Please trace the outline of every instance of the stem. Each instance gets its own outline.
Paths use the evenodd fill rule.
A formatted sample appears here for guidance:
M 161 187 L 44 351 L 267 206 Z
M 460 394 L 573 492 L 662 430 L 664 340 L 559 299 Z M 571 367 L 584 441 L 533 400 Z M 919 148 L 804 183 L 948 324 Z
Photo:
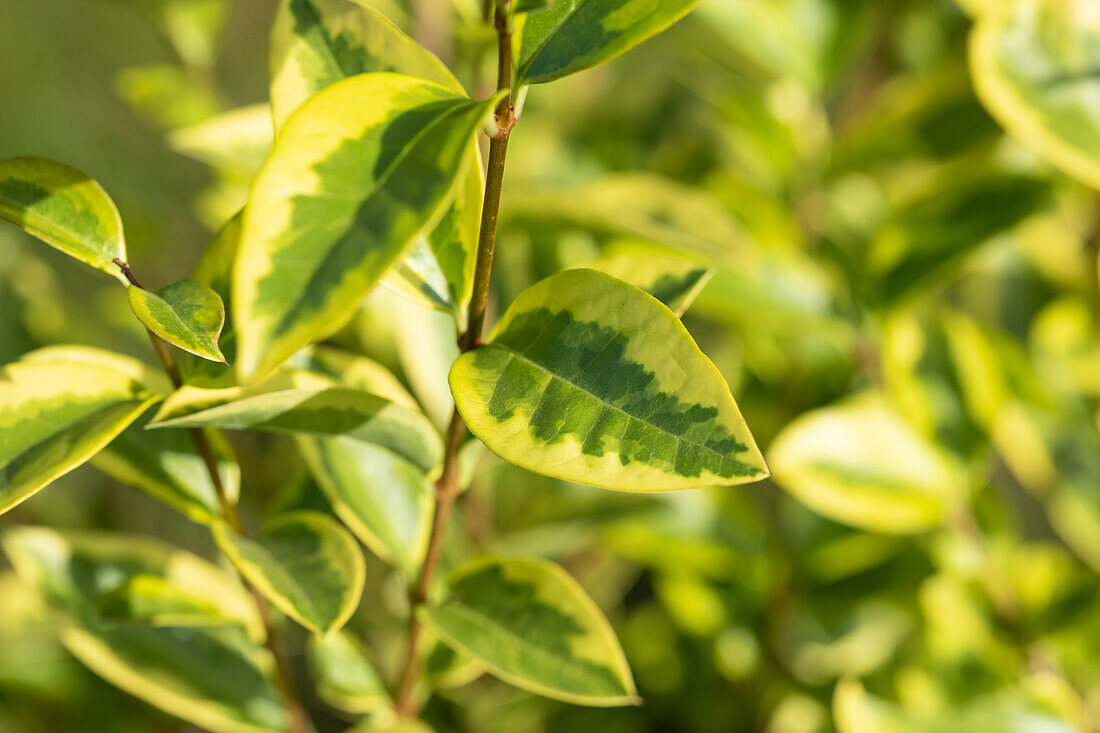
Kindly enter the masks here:
M 408 646 L 402 674 L 395 700 L 395 711 L 402 716 L 415 715 L 417 705 L 414 699 L 415 684 L 419 675 L 419 663 L 422 628 L 416 614 L 417 608 L 426 603 L 433 579 L 440 565 L 444 541 L 455 501 L 461 490 L 458 472 L 458 453 L 465 435 L 465 424 L 455 408 L 447 432 L 443 470 L 435 485 L 436 501 L 430 538 L 425 558 L 412 596 L 408 632 Z M 479 347 L 486 313 L 508 141 L 512 129 L 516 123 L 511 93 L 502 99 L 495 111 L 499 132 L 491 139 L 472 295 L 468 310 L 467 329 L 458 340 L 462 353 Z M 509 10 L 510 0 L 496 0 L 493 22 L 498 38 L 498 91 L 509 90 L 513 80 L 512 57 L 512 31 Z
M 291 733 L 308 733 L 311 728 L 307 715 L 294 689 L 292 676 L 289 664 L 280 644 L 278 630 L 273 621 L 269 606 L 266 600 L 254 586 L 242 577 L 243 581 L 253 598 L 265 630 L 265 645 L 274 659 L 276 670 L 276 682 L 282 696 L 290 727 Z M 217 467 L 217 458 L 206 431 L 201 428 L 189 428 L 187 432 L 206 467 L 227 525 L 238 535 L 243 534 L 243 527 L 235 506 L 229 499 Z M 179 389 L 183 383 L 178 366 L 167 343 L 152 331 L 146 329 L 154 349 L 174 388 Z M 133 287 L 144 289 L 132 273 L 129 264 L 117 258 L 113 260 Z

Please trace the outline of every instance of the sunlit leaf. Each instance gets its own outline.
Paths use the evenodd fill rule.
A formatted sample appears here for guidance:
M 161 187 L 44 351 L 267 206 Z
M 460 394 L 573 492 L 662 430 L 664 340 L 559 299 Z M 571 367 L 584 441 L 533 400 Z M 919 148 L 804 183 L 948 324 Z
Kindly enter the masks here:
M 388 709 L 392 704 L 382 681 L 362 643 L 350 633 L 340 631 L 324 637 L 312 637 L 309 643 L 310 657 L 315 675 L 318 694 L 328 703 L 340 709 L 359 714 L 365 714 Z
M 966 500 L 967 478 L 962 466 L 925 438 L 878 397 L 865 396 L 847 403 L 813 410 L 790 422 L 774 440 L 767 456 L 777 482 L 807 506 L 832 519 L 869 530 L 892 533 L 920 532 L 937 526 L 946 519 L 959 502 Z
M 329 334 L 353 314 L 355 307 L 386 270 L 419 235 L 430 231 L 445 212 L 456 180 L 469 163 L 468 152 L 473 134 L 496 100 L 473 102 L 434 84 L 399 75 L 376 73 L 345 79 L 315 95 L 289 119 L 256 182 L 245 215 L 233 289 L 235 326 L 239 336 L 238 370 L 247 380 L 269 371 L 310 341 Z
M 714 274 L 714 269 L 696 260 L 666 253 L 639 252 L 617 254 L 586 265 L 586 267 L 603 272 L 636 286 L 661 301 L 678 316 L 682 317 L 695 298 Z
M 9 510 L 60 476 L 82 464 L 105 446 L 159 398 L 129 374 L 103 365 L 79 361 L 25 361 L 11 364 L 0 370 L 0 513 Z
M 300 511 L 282 515 L 269 522 L 255 537 L 247 538 L 235 534 L 224 525 L 214 526 L 214 534 L 219 546 L 243 575 L 279 609 L 315 633 L 323 635 L 343 626 L 358 606 L 365 579 L 364 558 L 354 538 L 335 521 L 320 512 Z
M 167 137 L 170 146 L 178 152 L 206 164 L 219 171 L 250 177 L 258 171 L 270 150 L 273 143 L 272 109 L 266 104 L 257 104 L 228 111 L 194 124 L 172 130 Z
M 1096 105 L 1097 65 L 1100 61 L 1100 19 L 1091 0 L 1015 0 L 994 4 L 979 15 L 971 35 L 969 50 L 970 66 L 977 94 L 998 122 L 1023 143 L 1036 149 L 1056 166 L 1094 188 L 1100 188 L 1100 110 Z
M 553 275 L 520 294 L 498 324 L 487 344 L 458 358 L 449 379 L 458 408 L 471 431 L 498 455 L 528 470 L 578 482 L 627 491 L 655 491 L 743 483 L 764 478 L 768 472 L 724 380 L 671 311 L 655 299 L 632 286 L 603 273 L 581 269 Z
M 556 0 L 552 8 L 525 16 L 519 27 L 519 35 L 516 64 L 516 88 L 529 84 L 547 82 L 609 61 L 667 28 L 684 16 L 697 4 L 699 0 Z
M 14 158 L 0 162 L 0 216 L 52 246 L 85 263 L 110 274 L 126 284 L 126 279 L 112 261 L 116 258 L 126 261 L 126 251 L 120 215 L 112 200 L 98 183 L 81 172 L 60 163 L 40 158 Z
M 491 673 L 512 684 L 535 693 L 582 705 L 611 706 L 634 704 L 638 701 L 630 671 L 614 633 L 599 609 L 576 582 L 557 565 L 543 560 L 485 556 L 467 563 L 454 572 L 449 580 L 450 593 L 441 604 L 424 609 L 423 617 L 449 645 L 484 662 Z
M 225 319 L 225 309 L 220 297 L 211 288 L 191 280 L 182 280 L 153 292 L 135 286 L 129 288 L 129 300 L 135 315 L 148 329 L 169 343 L 188 352 L 213 361 L 226 363 L 218 343 Z

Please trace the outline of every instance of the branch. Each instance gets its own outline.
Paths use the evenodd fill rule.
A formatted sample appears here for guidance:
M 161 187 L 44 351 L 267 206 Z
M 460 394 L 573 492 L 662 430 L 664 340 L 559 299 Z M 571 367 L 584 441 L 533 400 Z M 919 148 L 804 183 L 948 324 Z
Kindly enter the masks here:
M 415 684 L 419 676 L 421 625 L 416 615 L 417 608 L 425 603 L 441 560 L 443 544 L 456 497 L 461 491 L 458 473 L 458 455 L 465 433 L 465 424 L 455 408 L 446 436 L 446 449 L 442 474 L 436 483 L 436 503 L 428 548 L 411 601 L 408 648 L 401 679 L 395 699 L 395 710 L 401 716 L 415 715 L 417 705 L 414 699 Z M 479 347 L 486 313 L 508 141 L 512 128 L 517 124 L 510 94 L 502 99 L 495 112 L 498 132 L 491 139 L 475 269 L 473 291 L 468 310 L 467 329 L 458 340 L 461 351 L 466 352 Z M 498 92 L 510 89 L 513 80 L 512 57 L 512 30 L 509 9 L 510 0 L 497 0 L 493 20 L 498 39 Z

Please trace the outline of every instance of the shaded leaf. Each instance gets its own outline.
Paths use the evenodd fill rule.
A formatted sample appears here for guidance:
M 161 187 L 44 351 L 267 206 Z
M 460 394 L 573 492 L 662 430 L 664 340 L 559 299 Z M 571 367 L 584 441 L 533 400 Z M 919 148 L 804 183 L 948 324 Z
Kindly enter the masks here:
M 85 263 L 110 274 L 125 284 L 126 279 L 112 262 L 116 258 L 126 261 L 126 251 L 120 215 L 112 200 L 97 182 L 73 168 L 47 159 L 25 157 L 0 161 L 0 216 L 50 245 Z
M 967 494 L 967 477 L 960 464 L 926 439 L 877 396 L 866 396 L 844 404 L 812 410 L 789 423 L 772 442 L 768 458 L 777 482 L 810 508 L 834 520 L 873 531 L 892 533 L 909 533 L 930 529 L 941 523 Z
M 227 363 L 217 343 L 225 321 L 225 309 L 220 297 L 213 289 L 190 280 L 182 280 L 153 292 L 135 286 L 129 288 L 129 300 L 134 313 L 147 328 L 169 343 L 188 352 L 210 360 Z
M 560 478 L 625 491 L 654 491 L 743 483 L 767 476 L 766 466 L 721 375 L 695 344 L 676 316 L 657 300 L 626 283 L 597 271 L 578 269 L 551 276 L 518 295 L 485 345 L 460 357 L 451 370 L 450 383 L 455 402 L 471 432 L 501 457 L 528 470 Z
M 345 631 L 339 631 L 324 637 L 311 637 L 309 644 L 310 657 L 316 680 L 317 691 L 321 698 L 334 707 L 354 713 L 365 714 L 389 709 L 392 705 L 389 695 L 363 644 L 356 637 Z
M 464 564 L 449 578 L 450 594 L 441 604 L 424 609 L 423 618 L 449 645 L 484 662 L 493 675 L 531 692 L 577 704 L 600 706 L 636 704 L 638 700 L 627 662 L 607 620 L 581 587 L 558 566 L 545 560 L 485 556 Z
M 269 371 L 308 342 L 329 334 L 351 315 L 365 294 L 417 236 L 428 232 L 445 212 L 455 182 L 469 162 L 467 155 L 473 134 L 496 100 L 474 102 L 428 82 L 393 74 L 377 73 L 348 78 L 318 93 L 293 115 L 276 142 L 275 149 L 256 180 L 245 216 L 233 290 L 234 319 L 239 336 L 238 370 L 245 380 Z
M 364 559 L 357 543 L 337 522 L 318 512 L 298 511 L 279 516 L 264 526 L 260 533 L 252 538 L 240 537 L 223 525 L 214 526 L 213 532 L 218 545 L 242 574 L 278 608 L 314 633 L 324 635 L 343 626 L 358 606 L 365 579 Z

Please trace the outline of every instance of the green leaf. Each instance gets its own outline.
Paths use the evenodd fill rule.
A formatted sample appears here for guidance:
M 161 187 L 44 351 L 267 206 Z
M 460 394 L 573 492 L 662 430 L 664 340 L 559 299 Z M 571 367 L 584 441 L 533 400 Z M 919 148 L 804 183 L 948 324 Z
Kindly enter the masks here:
M 441 85 L 458 94 L 465 94 L 461 85 L 447 67 L 434 55 L 403 32 L 378 11 L 356 0 L 280 0 L 272 35 L 270 67 L 271 81 L 270 93 L 276 128 L 281 129 L 291 114 L 315 94 L 343 79 L 365 73 L 392 72 L 419 78 Z
M 342 435 L 385 448 L 426 472 L 433 472 L 442 460 L 442 440 L 423 414 L 374 394 L 334 385 L 330 379 L 308 372 L 290 371 L 278 373 L 254 386 L 208 389 L 185 385 L 167 400 L 148 427 L 209 427 L 333 436 Z
M 316 634 L 324 635 L 343 626 L 358 607 L 365 580 L 365 563 L 358 545 L 352 536 L 331 518 L 318 512 L 298 511 L 279 516 L 266 525 L 255 538 L 240 537 L 223 525 L 214 526 L 213 532 L 218 545 L 242 574 L 279 609 Z
M 419 411 L 419 406 L 416 401 L 396 376 L 381 364 L 367 357 L 331 346 L 319 345 L 304 354 L 301 366 L 312 371 L 331 377 L 342 385 L 379 395 L 395 403 L 413 410 Z
M 221 618 L 262 635 L 262 627 L 251 598 L 237 580 L 224 571 L 194 555 L 146 537 L 90 532 L 64 532 L 42 527 L 15 527 L 3 532 L 0 542 L 22 580 L 41 591 L 55 608 L 63 612 L 61 641 L 78 660 L 110 683 L 156 707 L 206 729 L 231 733 L 283 732 L 287 727 L 278 691 L 269 676 L 272 659 L 237 625 L 221 628 L 164 628 L 138 623 L 102 619 L 98 614 L 101 600 L 139 577 L 162 579 L 178 593 L 187 593 L 216 609 Z
M 998 122 L 1023 143 L 1035 149 L 1057 167 L 1094 188 L 1100 189 L 1100 111 L 1095 102 L 1096 67 L 1100 59 L 1100 21 L 1090 0 L 1021 0 L 995 4 L 986 12 L 980 13 L 971 35 L 969 45 L 970 69 L 978 97 Z
M 767 477 L 767 468 L 721 374 L 700 351 L 676 316 L 657 300 L 626 283 L 597 271 L 580 269 L 552 275 L 519 295 L 499 323 L 487 344 L 458 358 L 450 372 L 450 385 L 457 407 L 470 430 L 500 457 L 536 473 L 623 491 L 656 491 L 743 483 Z
M 902 534 L 928 530 L 942 523 L 959 503 L 966 500 L 968 486 L 966 473 L 956 461 L 922 436 L 879 397 L 870 395 L 843 404 L 810 411 L 788 424 L 773 441 L 768 458 L 777 482 L 810 508 L 834 520 L 871 531 Z
M 377 11 L 361 2 L 341 0 L 282 0 L 278 11 L 272 38 L 271 97 L 277 126 L 281 128 L 288 116 L 314 94 L 347 77 L 371 72 L 394 72 L 434 82 L 460 95 L 466 95 L 460 83 L 442 62 Z M 470 144 L 468 170 L 449 210 L 429 236 L 419 238 L 407 258 L 384 275 L 382 283 L 424 305 L 464 317 L 472 287 L 484 176 L 476 144 Z
M 599 706 L 629 705 L 639 702 L 627 662 L 612 629 L 597 606 L 562 568 L 545 560 L 487 556 L 470 561 L 455 571 L 449 579 L 450 593 L 444 603 L 424 609 L 423 618 L 449 645 L 484 662 L 492 674 L 527 691 L 577 704 Z
M 162 130 L 169 130 L 202 122 L 220 111 L 220 104 L 213 91 L 177 64 L 155 64 L 124 69 L 115 78 L 115 87 L 120 97 L 128 103 L 137 113 Z
M 104 447 L 158 399 L 129 373 L 105 365 L 82 361 L 52 361 L 39 355 L 40 359 L 13 363 L 0 370 L 0 513 L 8 511 L 60 476 L 82 464 Z
M 217 343 L 225 321 L 225 310 L 221 299 L 215 291 L 205 285 L 189 280 L 182 280 L 153 292 L 134 286 L 129 288 L 130 305 L 138 319 L 150 330 L 169 343 L 192 354 L 214 361 L 227 363 Z
M 413 577 L 423 559 L 430 533 L 434 506 L 434 484 L 424 470 L 391 450 L 369 443 L 344 437 L 326 438 L 301 436 L 298 442 L 312 474 L 339 518 L 380 558 L 395 565 L 409 577 Z
M 11 159 L 0 162 L 0 216 L 50 245 L 85 263 L 110 274 L 125 284 L 127 280 L 112 261 L 116 258 L 126 261 L 126 251 L 120 215 L 112 200 L 98 183 L 84 174 L 66 165 L 45 159 L 28 157 Z
M 586 265 L 590 269 L 598 270 L 636 286 L 659 300 L 679 317 L 683 315 L 714 274 L 715 270 L 695 259 L 672 254 L 641 250 L 637 252 L 616 254 Z
M 550 8 L 555 4 L 555 0 L 516 0 L 513 5 L 512 12 L 517 14 L 524 13 L 536 12 Z
M 392 703 L 383 683 L 366 650 L 358 638 L 344 631 L 339 631 L 324 637 L 310 637 L 309 651 L 319 696 L 327 703 L 339 709 L 359 714 L 366 714 L 390 709 Z
M 365 294 L 417 237 L 430 231 L 444 213 L 457 179 L 467 164 L 471 138 L 496 101 L 473 102 L 437 85 L 400 75 L 376 73 L 345 79 L 313 96 L 290 119 L 277 140 L 273 152 L 255 182 L 246 212 L 234 283 L 234 319 L 239 335 L 238 371 L 246 380 L 268 372 L 310 341 L 329 334 L 350 317 Z
M 221 113 L 197 123 L 172 130 L 167 136 L 168 143 L 175 151 L 199 161 L 225 174 L 251 177 L 258 171 L 270 151 L 273 141 L 272 113 L 269 104 L 256 104 Z
M 351 728 L 346 733 L 435 733 L 432 728 L 419 720 L 397 717 L 384 717 L 380 719 L 370 719 Z
M 187 588 L 181 587 L 157 575 L 134 574 L 120 585 L 98 595 L 95 599 L 96 614 L 103 620 L 115 622 L 139 622 L 153 626 L 168 627 L 224 626 L 242 623 L 239 619 L 228 619 L 220 613 L 218 608 L 207 599 Z
M 552 8 L 525 16 L 523 22 L 518 24 L 517 69 L 515 87 L 550 81 L 609 61 L 669 27 L 688 13 L 700 0 L 557 0 Z
M 92 465 L 118 481 L 139 489 L 168 504 L 193 520 L 205 524 L 224 519 L 219 501 L 204 460 L 197 452 L 189 435 L 183 430 L 148 431 L 136 424 L 129 427 L 92 459 Z M 230 446 L 220 434 L 209 430 L 208 439 L 217 454 L 218 469 L 222 485 L 229 500 L 235 502 L 239 492 L 240 472 Z

